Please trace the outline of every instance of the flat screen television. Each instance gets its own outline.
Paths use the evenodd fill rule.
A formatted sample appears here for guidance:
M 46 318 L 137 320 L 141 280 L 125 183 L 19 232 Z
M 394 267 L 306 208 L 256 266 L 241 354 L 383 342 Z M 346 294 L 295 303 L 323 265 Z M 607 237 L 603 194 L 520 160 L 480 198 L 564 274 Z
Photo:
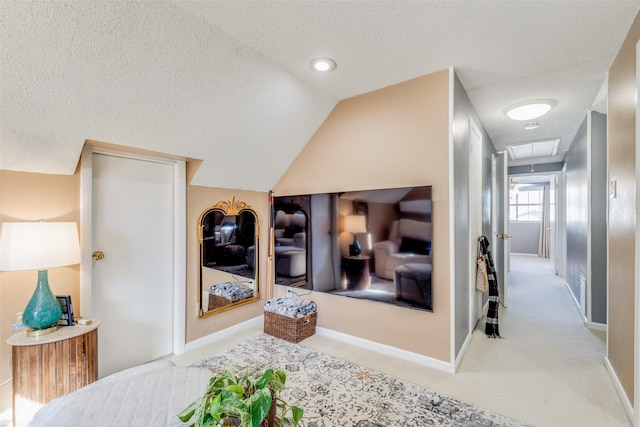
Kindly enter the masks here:
M 432 227 L 432 186 L 419 186 L 277 197 L 273 198 L 272 223 L 274 231 L 274 260 L 277 284 L 302 288 L 354 298 L 373 300 L 409 308 L 432 311 Z

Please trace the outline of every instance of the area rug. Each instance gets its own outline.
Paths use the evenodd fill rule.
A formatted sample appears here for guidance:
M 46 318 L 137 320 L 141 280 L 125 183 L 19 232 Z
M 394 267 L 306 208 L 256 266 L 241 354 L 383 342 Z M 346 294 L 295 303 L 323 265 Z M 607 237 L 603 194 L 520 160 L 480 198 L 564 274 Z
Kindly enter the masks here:
M 214 265 L 209 265 L 209 267 L 235 275 L 250 278 L 255 278 L 255 273 L 253 269 L 249 268 L 247 264 L 241 264 L 239 265 L 230 266 Z
M 256 373 L 269 367 L 283 369 L 287 375 L 287 388 L 282 395 L 289 403 L 304 408 L 304 416 L 301 425 L 308 427 L 350 426 L 359 427 L 450 426 L 470 427 L 483 426 L 526 426 L 523 423 L 448 397 L 413 384 L 376 371 L 308 348 L 300 344 L 293 344 L 263 333 L 236 346 L 198 362 L 195 366 L 204 367 L 216 372 L 226 369 L 239 373 L 246 371 Z

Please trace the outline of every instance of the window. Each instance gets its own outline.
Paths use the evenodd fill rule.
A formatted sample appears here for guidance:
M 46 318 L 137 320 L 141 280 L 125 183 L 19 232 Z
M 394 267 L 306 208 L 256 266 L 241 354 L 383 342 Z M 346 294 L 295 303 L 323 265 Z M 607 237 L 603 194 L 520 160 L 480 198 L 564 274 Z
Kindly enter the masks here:
M 541 217 L 543 198 L 543 188 L 532 188 L 530 189 L 517 189 L 510 191 L 510 221 L 519 222 L 541 222 Z

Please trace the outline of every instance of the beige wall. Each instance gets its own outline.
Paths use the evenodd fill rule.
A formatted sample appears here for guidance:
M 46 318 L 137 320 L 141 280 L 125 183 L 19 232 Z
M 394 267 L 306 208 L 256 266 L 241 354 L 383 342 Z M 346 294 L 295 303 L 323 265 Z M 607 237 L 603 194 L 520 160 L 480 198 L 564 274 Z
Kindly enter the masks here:
M 268 227 L 268 193 L 236 191 L 187 186 L 187 193 L 187 289 L 187 341 L 191 341 L 260 315 L 263 311 L 263 301 L 254 303 L 203 319 L 197 318 L 198 287 L 197 274 L 198 257 L 197 222 L 201 212 L 220 200 L 230 200 L 233 196 L 250 204 L 258 213 L 262 238 L 260 245 L 261 256 L 260 277 L 260 288 L 262 299 L 266 298 L 267 270 L 266 257 L 268 240 L 266 234 Z M 53 221 L 79 221 L 79 174 L 69 176 L 0 171 L 0 222 L 15 221 L 29 221 L 41 219 Z M 11 332 L 11 321 L 16 312 L 23 311 L 34 289 L 37 277 L 34 271 L 22 272 L 0 272 L 0 384 L 11 378 L 10 360 L 11 348 L 6 342 Z M 76 314 L 81 314 L 79 290 L 79 266 L 51 269 L 49 273 L 49 281 L 54 294 L 71 294 Z M 0 387 L 0 410 L 11 407 L 11 381 Z
M 434 233 L 433 239 L 434 257 L 433 298 L 435 310 L 431 313 L 315 292 L 310 296 L 318 305 L 318 325 L 327 328 L 449 362 L 451 358 L 450 349 L 450 242 L 452 237 L 449 231 L 449 70 L 435 73 L 342 101 L 335 108 L 274 188 L 276 196 L 423 185 L 432 185 Z M 284 287 L 276 287 L 278 294 L 284 294 Z
M 634 356 L 634 337 L 636 325 L 634 325 L 634 274 L 636 221 L 635 146 L 636 82 L 636 45 L 640 37 L 640 14 L 635 20 L 609 72 L 608 107 L 608 134 L 609 180 L 617 180 L 617 199 L 609 199 L 609 254 L 608 357 L 630 401 L 634 403 Z
M 187 266 L 186 299 L 187 303 L 186 312 L 186 341 L 190 342 L 256 317 L 263 314 L 264 301 L 267 295 L 268 272 L 267 263 L 269 203 L 268 193 L 213 188 L 194 186 L 187 186 Z M 198 221 L 201 213 L 219 201 L 231 201 L 233 197 L 250 205 L 258 215 L 260 233 L 259 254 L 259 287 L 261 295 L 261 301 L 248 304 L 203 318 L 198 318 L 199 284 L 198 276 L 199 268 Z
M 79 175 L 68 176 L 0 171 L 0 222 L 33 221 L 41 219 L 49 221 L 70 221 L 79 222 Z M 11 322 L 16 312 L 23 311 L 35 288 L 37 277 L 36 271 L 0 272 L 0 385 L 11 378 L 11 348 L 6 342 L 11 333 Z M 75 312 L 80 314 L 79 281 L 79 266 L 49 269 L 49 283 L 54 294 L 71 296 Z M 0 387 L 0 410 L 11 406 L 11 381 Z

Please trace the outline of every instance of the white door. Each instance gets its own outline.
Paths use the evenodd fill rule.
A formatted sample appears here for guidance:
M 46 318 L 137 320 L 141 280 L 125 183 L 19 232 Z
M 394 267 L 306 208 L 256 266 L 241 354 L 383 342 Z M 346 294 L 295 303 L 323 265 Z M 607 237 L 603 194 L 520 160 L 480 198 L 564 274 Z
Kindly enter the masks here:
M 494 197 L 495 215 L 494 228 L 493 233 L 496 238 L 492 239 L 494 243 L 494 247 L 492 252 L 499 288 L 500 298 L 504 306 L 507 307 L 507 283 L 509 260 L 509 195 L 508 193 L 509 189 L 507 179 L 508 172 L 507 165 L 507 157 L 506 152 L 499 152 L 495 164 L 495 186 L 492 197 Z
M 482 214 L 483 210 L 482 201 L 482 136 L 478 128 L 472 120 L 469 120 L 469 231 L 470 275 L 469 279 L 470 289 L 470 330 L 474 329 L 478 321 L 482 316 L 482 293 L 476 290 L 475 285 L 477 250 L 477 243 L 478 239 L 482 234 Z
M 92 157 L 92 251 L 103 251 L 104 259 L 92 262 L 90 308 L 91 316 L 103 320 L 99 330 L 99 378 L 173 353 L 174 299 L 174 233 L 174 183 L 173 166 L 165 163 L 94 153 Z

